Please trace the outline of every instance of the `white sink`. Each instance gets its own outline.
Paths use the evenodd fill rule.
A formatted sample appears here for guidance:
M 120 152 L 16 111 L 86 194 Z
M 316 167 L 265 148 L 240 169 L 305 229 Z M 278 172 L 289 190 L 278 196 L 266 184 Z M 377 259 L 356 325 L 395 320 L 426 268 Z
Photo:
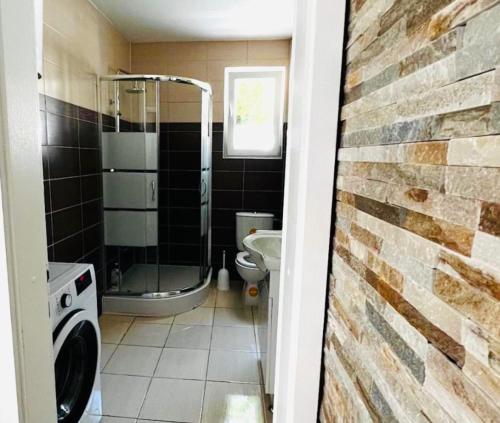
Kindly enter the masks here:
M 243 245 L 255 262 L 258 267 L 263 271 L 275 271 L 280 269 L 281 255 L 281 231 L 262 230 L 247 236 L 243 240 Z
M 264 391 L 268 394 L 274 394 L 275 363 L 276 357 L 277 332 L 279 293 L 281 250 L 281 242 L 282 236 L 281 231 L 260 230 L 253 234 L 246 236 L 243 240 L 243 245 L 253 259 L 256 264 L 262 271 L 269 272 L 269 277 L 264 280 L 260 286 L 259 303 L 257 310 L 258 333 L 257 338 L 257 350 L 259 354 L 262 370 L 264 377 Z

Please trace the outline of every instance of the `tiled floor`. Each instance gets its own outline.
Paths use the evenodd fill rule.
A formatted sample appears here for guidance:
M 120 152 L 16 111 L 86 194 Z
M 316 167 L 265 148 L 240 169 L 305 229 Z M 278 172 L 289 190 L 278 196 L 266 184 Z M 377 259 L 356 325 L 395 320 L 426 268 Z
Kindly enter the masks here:
M 205 423 L 264 423 L 261 377 L 257 354 L 253 311 L 242 304 L 241 288 L 226 292 L 217 292 L 214 288 L 203 306 L 183 314 L 167 318 L 135 318 L 124 316 L 103 315 L 100 320 L 102 336 L 102 374 L 104 423 L 200 422 Z

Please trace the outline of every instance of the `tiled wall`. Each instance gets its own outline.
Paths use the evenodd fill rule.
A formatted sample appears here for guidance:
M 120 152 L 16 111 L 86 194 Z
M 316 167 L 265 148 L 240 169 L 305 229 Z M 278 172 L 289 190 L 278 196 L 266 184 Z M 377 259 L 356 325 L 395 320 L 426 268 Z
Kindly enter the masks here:
M 92 110 L 97 110 L 97 100 L 96 91 L 97 75 L 116 73 L 119 69 L 130 70 L 130 44 L 88 0 L 44 0 L 44 49 L 43 53 L 44 57 L 43 79 L 40 85 L 40 93 Z
M 94 111 L 40 95 L 40 120 L 42 128 L 42 145 L 48 252 L 49 261 L 94 263 L 99 290 L 102 291 L 103 273 L 102 204 L 102 185 L 101 158 L 97 115 Z
M 160 170 L 160 206 L 159 215 L 160 237 L 160 259 L 161 263 L 182 264 L 198 264 L 200 248 L 199 226 L 200 222 L 199 192 L 200 174 L 200 125 L 196 123 L 162 123 Z M 223 125 L 215 122 L 213 131 L 212 216 L 212 262 L 216 272 L 222 263 L 222 250 L 227 250 L 227 264 L 233 278 L 239 278 L 234 266 L 234 260 L 236 253 L 235 228 L 235 212 L 244 210 L 273 212 L 276 216 L 276 226 L 281 227 L 284 174 L 284 159 L 278 160 L 251 159 L 245 160 L 222 158 L 222 137 Z
M 289 66 L 290 54 L 290 40 L 272 41 L 202 42 L 185 42 L 132 44 L 132 73 L 176 74 L 209 82 L 213 88 L 214 126 L 213 140 L 212 245 L 212 262 L 216 272 L 222 264 L 222 250 L 227 250 L 227 264 L 234 279 L 239 277 L 233 265 L 236 253 L 235 230 L 235 212 L 243 210 L 273 212 L 277 218 L 277 227 L 281 225 L 283 196 L 284 160 L 222 159 L 223 100 L 224 68 L 230 66 Z M 160 215 L 160 261 L 178 264 L 197 264 L 199 260 L 199 206 L 200 132 L 201 100 L 199 89 L 185 85 L 169 84 L 163 86 L 161 92 L 161 111 L 162 131 L 161 140 Z
M 50 261 L 81 261 L 93 263 L 96 269 L 99 294 L 103 292 L 103 254 L 101 194 L 102 190 L 99 141 L 97 123 L 97 75 L 114 73 L 117 69 L 130 69 L 130 44 L 88 0 L 44 0 L 44 57 L 43 78 L 39 82 L 44 170 L 48 256 Z
M 131 68 L 133 73 L 147 73 L 180 75 L 205 81 L 211 84 L 214 96 L 213 121 L 218 122 L 223 122 L 223 102 L 224 68 L 231 66 L 282 66 L 289 67 L 290 55 L 290 40 L 278 40 L 274 41 L 237 41 L 215 42 L 177 42 L 155 43 L 133 43 L 131 49 Z M 161 91 L 161 122 L 199 122 L 201 113 L 200 97 L 198 88 L 175 84 L 171 84 Z
M 324 385 L 320 417 L 322 421 L 421 421 L 444 422 L 500 421 L 500 364 L 500 195 L 500 6 L 497 1 L 351 0 L 346 60 L 347 64 L 337 180 L 337 195 L 328 316 L 324 350 Z
M 96 210 L 91 208 L 102 195 L 95 183 L 100 175 L 86 176 L 97 163 L 98 145 L 88 145 L 92 136 L 84 132 L 95 124 L 91 110 L 97 110 L 97 75 L 115 73 L 120 69 L 143 73 L 177 74 L 210 82 L 214 92 L 214 119 L 216 131 L 214 135 L 213 250 L 214 266 L 219 267 L 222 248 L 228 250 L 228 261 L 231 266 L 234 259 L 235 241 L 234 212 L 240 210 L 274 211 L 281 220 L 283 172 L 283 160 L 223 160 L 221 154 L 224 67 L 250 65 L 289 65 L 290 41 L 259 41 L 132 44 L 124 39 L 101 13 L 87 0 L 64 1 L 60 0 L 45 0 L 44 5 L 44 76 L 40 83 L 40 93 L 47 95 L 48 113 L 42 112 L 42 122 L 50 134 L 49 145 L 44 145 L 49 253 L 49 260 L 93 260 L 100 271 L 102 267 L 94 250 L 89 251 L 91 239 L 85 240 L 85 234 L 92 228 L 95 242 L 97 234 Z M 199 192 L 199 140 L 200 92 L 192 87 L 170 84 L 162 89 L 161 120 L 170 124 L 162 126 L 160 196 L 160 261 L 169 263 L 197 264 L 199 255 Z M 120 252 L 108 250 L 107 259 L 111 264 L 119 257 L 124 266 L 143 260 L 143 254 L 133 249 L 124 249 Z M 91 187 L 93 198 L 87 197 L 87 190 Z M 82 224 L 76 224 L 79 216 Z M 238 277 L 232 268 L 233 277 Z

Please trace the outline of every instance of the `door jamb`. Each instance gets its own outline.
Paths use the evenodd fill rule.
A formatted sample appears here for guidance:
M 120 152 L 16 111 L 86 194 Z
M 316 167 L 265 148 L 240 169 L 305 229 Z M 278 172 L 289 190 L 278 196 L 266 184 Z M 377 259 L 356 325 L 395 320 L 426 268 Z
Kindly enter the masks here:
M 296 16 L 292 46 L 289 118 L 284 208 L 282 257 L 280 283 L 275 401 L 274 408 L 275 421 L 279 423 L 304 423 L 317 421 L 318 415 L 328 270 L 337 137 L 342 67 L 346 1 L 316 0 L 296 0 Z
M 51 326 L 48 311 L 47 261 L 41 143 L 39 136 L 39 118 L 36 61 L 34 0 L 0 0 L 0 177 L 3 212 L 3 223 L 5 248 L 6 268 L 2 273 L 7 275 L 6 287 L 2 284 L 2 291 L 9 293 L 7 311 L 10 315 L 12 340 L 4 339 L 0 343 L 0 357 L 9 352 L 14 359 L 16 378 L 3 378 L 0 382 L 2 390 L 17 394 L 16 408 L 12 403 L 9 407 L 9 420 L 3 420 L 3 406 L 7 406 L 8 401 L 4 401 L 0 413 L 1 421 L 31 423 L 56 421 L 56 409 Z

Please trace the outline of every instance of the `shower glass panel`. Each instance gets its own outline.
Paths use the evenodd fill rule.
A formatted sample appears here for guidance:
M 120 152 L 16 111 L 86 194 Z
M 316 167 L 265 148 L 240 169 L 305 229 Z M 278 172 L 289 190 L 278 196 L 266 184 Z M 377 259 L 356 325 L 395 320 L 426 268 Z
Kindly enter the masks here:
M 177 77 L 141 75 L 117 75 L 101 78 L 101 119 L 104 218 L 104 235 L 106 250 L 106 295 L 135 296 L 154 298 L 179 295 L 193 290 L 202 284 L 209 273 L 211 248 L 211 165 L 212 99 L 210 85 Z M 199 200 L 190 204 L 189 215 L 199 217 L 193 226 L 171 225 L 186 210 L 178 208 L 177 199 L 182 193 L 179 187 L 183 188 L 187 181 L 176 182 L 183 174 L 175 171 L 175 164 L 185 147 L 177 143 L 174 147 L 170 145 L 170 124 L 161 120 L 162 112 L 161 108 L 162 100 L 166 105 L 167 99 L 159 96 L 168 92 L 166 85 L 180 83 L 198 86 L 200 93 L 201 116 L 198 131 L 190 131 L 199 133 L 199 149 L 190 145 L 191 153 L 198 152 L 200 156 L 199 183 L 190 187 L 191 195 L 197 192 Z M 188 260 L 185 256 L 184 251 L 196 251 Z M 199 236 L 192 236 L 197 227 Z M 183 239 L 189 239 L 189 249 Z

